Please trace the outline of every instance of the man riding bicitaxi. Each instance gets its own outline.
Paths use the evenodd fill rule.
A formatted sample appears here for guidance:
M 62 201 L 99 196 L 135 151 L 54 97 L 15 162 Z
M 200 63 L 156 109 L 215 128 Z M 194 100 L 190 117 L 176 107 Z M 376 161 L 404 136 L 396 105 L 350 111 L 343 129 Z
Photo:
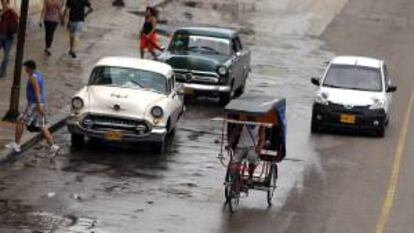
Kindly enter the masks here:
M 254 118 L 241 115 L 239 119 L 241 121 L 248 121 L 244 124 L 236 125 L 233 132 L 232 131 L 232 136 L 229 140 L 229 144 L 234 152 L 234 164 L 242 164 L 243 159 L 247 158 L 249 165 L 249 174 L 248 185 L 253 185 L 253 180 L 252 182 L 254 172 L 260 161 L 259 154 L 265 143 L 265 131 L 264 127 L 250 122 L 254 121 Z

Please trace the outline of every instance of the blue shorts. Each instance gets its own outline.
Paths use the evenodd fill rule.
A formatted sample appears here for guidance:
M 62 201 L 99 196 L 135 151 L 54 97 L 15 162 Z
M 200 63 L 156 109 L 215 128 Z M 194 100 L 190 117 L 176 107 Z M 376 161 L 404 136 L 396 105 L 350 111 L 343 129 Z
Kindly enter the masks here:
M 69 22 L 68 27 L 69 32 L 71 36 L 80 37 L 81 34 L 83 30 L 83 22 Z

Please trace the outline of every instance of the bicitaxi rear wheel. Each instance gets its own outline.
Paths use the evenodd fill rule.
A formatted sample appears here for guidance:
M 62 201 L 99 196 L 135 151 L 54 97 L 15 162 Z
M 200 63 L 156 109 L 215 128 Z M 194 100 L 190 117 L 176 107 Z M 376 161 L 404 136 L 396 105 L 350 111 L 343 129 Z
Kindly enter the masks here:
M 241 184 L 241 178 L 239 174 L 237 173 L 230 173 L 229 178 L 230 178 L 230 182 L 226 186 L 227 203 L 229 207 L 230 212 L 233 213 L 236 211 L 239 205 L 240 196 Z
M 272 207 L 272 202 L 276 188 L 277 175 L 278 169 L 277 171 L 277 166 L 276 164 L 272 164 L 270 170 L 268 180 L 269 178 L 269 188 L 267 192 L 267 200 L 269 208 L 271 205 Z

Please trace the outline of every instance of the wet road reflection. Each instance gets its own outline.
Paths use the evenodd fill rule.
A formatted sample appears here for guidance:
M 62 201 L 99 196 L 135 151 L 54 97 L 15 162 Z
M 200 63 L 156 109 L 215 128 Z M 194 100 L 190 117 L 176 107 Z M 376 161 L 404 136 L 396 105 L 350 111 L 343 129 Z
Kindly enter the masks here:
M 185 2 L 186 7 L 195 8 L 193 14 L 199 15 L 198 19 L 213 24 L 224 22 L 241 29 L 244 38 L 253 51 L 252 66 L 253 71 L 248 80 L 247 93 L 286 97 L 288 106 L 288 155 L 286 160 L 280 164 L 278 185 L 273 208 L 267 208 L 265 192 L 251 192 L 247 198 L 242 199 L 240 211 L 232 216 L 224 207 L 223 181 L 225 170 L 216 158 L 219 151 L 220 124 L 209 120 L 222 114 L 222 108 L 213 99 L 200 99 L 189 105 L 174 138 L 170 141 L 165 154 L 160 156 L 151 155 L 144 144 L 123 145 L 92 141 L 80 150 L 71 150 L 68 131 L 63 130 L 56 135 L 58 143 L 63 146 L 62 154 L 57 159 L 56 163 L 49 163 L 41 147 L 27 152 L 27 157 L 13 165 L 8 172 L 0 172 L 0 178 L 6 182 L 0 185 L 0 199 L 13 197 L 19 203 L 24 201 L 22 215 L 27 218 L 40 209 L 46 213 L 55 213 L 56 218 L 47 218 L 29 229 L 46 229 L 53 227 L 69 230 L 71 225 L 64 226 L 68 215 L 92 220 L 93 226 L 85 224 L 96 232 L 138 232 L 173 232 L 253 232 L 258 229 L 262 232 L 274 232 L 273 223 L 278 221 L 278 213 L 286 208 L 292 208 L 303 190 L 305 179 L 312 178 L 314 182 L 323 186 L 324 176 L 318 151 L 330 149 L 316 146 L 315 139 L 320 145 L 341 146 L 341 142 L 332 143 L 330 136 L 311 137 L 309 131 L 310 114 L 314 91 L 309 82 L 309 77 L 320 75 L 324 62 L 334 55 L 323 49 L 324 44 L 318 40 L 304 35 L 309 23 L 298 12 L 282 13 L 280 3 L 267 0 L 253 4 L 246 2 L 241 5 L 225 5 L 237 13 L 216 18 L 208 15 L 212 8 L 217 16 L 223 10 L 216 0 L 210 4 Z M 173 4 L 166 7 L 165 12 L 176 10 L 189 20 L 182 8 Z M 25 225 L 6 221 L 0 232 L 7 232 L 7 227 Z M 273 29 L 275 14 L 282 23 L 278 31 Z M 179 25 L 186 19 L 172 17 L 169 23 Z M 279 233 L 290 224 L 286 218 L 279 225 Z M 83 229 L 75 232 L 90 232 Z M 288 27 L 292 21 L 295 27 Z M 29 194 L 21 190 L 30 190 Z

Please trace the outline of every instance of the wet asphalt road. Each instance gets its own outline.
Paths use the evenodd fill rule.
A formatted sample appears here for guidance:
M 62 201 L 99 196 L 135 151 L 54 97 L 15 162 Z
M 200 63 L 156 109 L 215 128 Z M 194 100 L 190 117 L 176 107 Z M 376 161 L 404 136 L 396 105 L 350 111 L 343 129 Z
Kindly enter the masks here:
M 65 129 L 55 135 L 64 150 L 54 164 L 46 160 L 44 150 L 39 146 L 27 152 L 24 158 L 12 165 L 2 168 L 0 175 L 0 232 L 102 232 L 282 232 L 287 233 L 356 232 L 391 232 L 399 233 L 412 232 L 414 213 L 411 198 L 414 194 L 414 188 L 411 183 L 414 146 L 412 142 L 414 123 L 409 123 L 407 144 L 402 144 L 404 155 L 398 174 L 396 195 L 385 223 L 380 216 L 389 188 L 389 178 L 394 165 L 395 150 L 400 143 L 400 133 L 412 90 L 411 70 L 414 64 L 412 43 L 414 35 L 412 10 L 414 3 L 404 0 L 353 0 L 322 4 L 318 0 L 296 1 L 281 1 L 263 0 L 258 2 L 240 1 L 223 5 L 218 1 L 205 1 L 196 5 L 180 1 L 174 2 L 163 9 L 163 15 L 175 12 L 165 27 L 196 23 L 205 24 L 224 24 L 244 31 L 244 40 L 253 51 L 253 71 L 248 82 L 247 94 L 269 94 L 286 97 L 288 102 L 288 157 L 280 166 L 277 194 L 272 208 L 267 208 L 265 193 L 257 192 L 242 200 L 240 210 L 232 216 L 223 206 L 224 201 L 222 184 L 225 170 L 217 160 L 219 124 L 208 120 L 221 114 L 221 109 L 213 101 L 204 99 L 187 107 L 187 112 L 165 155 L 159 156 L 151 155 L 144 145 L 121 145 L 93 142 L 81 150 L 74 151 L 70 149 L 69 135 Z M 336 54 L 353 54 L 383 57 L 388 62 L 392 77 L 400 89 L 394 100 L 393 116 L 385 138 L 379 139 L 361 135 L 330 134 L 313 136 L 309 133 L 310 111 L 314 90 L 308 78 L 322 74 L 323 62 Z M 340 13 L 330 22 L 336 11 Z

